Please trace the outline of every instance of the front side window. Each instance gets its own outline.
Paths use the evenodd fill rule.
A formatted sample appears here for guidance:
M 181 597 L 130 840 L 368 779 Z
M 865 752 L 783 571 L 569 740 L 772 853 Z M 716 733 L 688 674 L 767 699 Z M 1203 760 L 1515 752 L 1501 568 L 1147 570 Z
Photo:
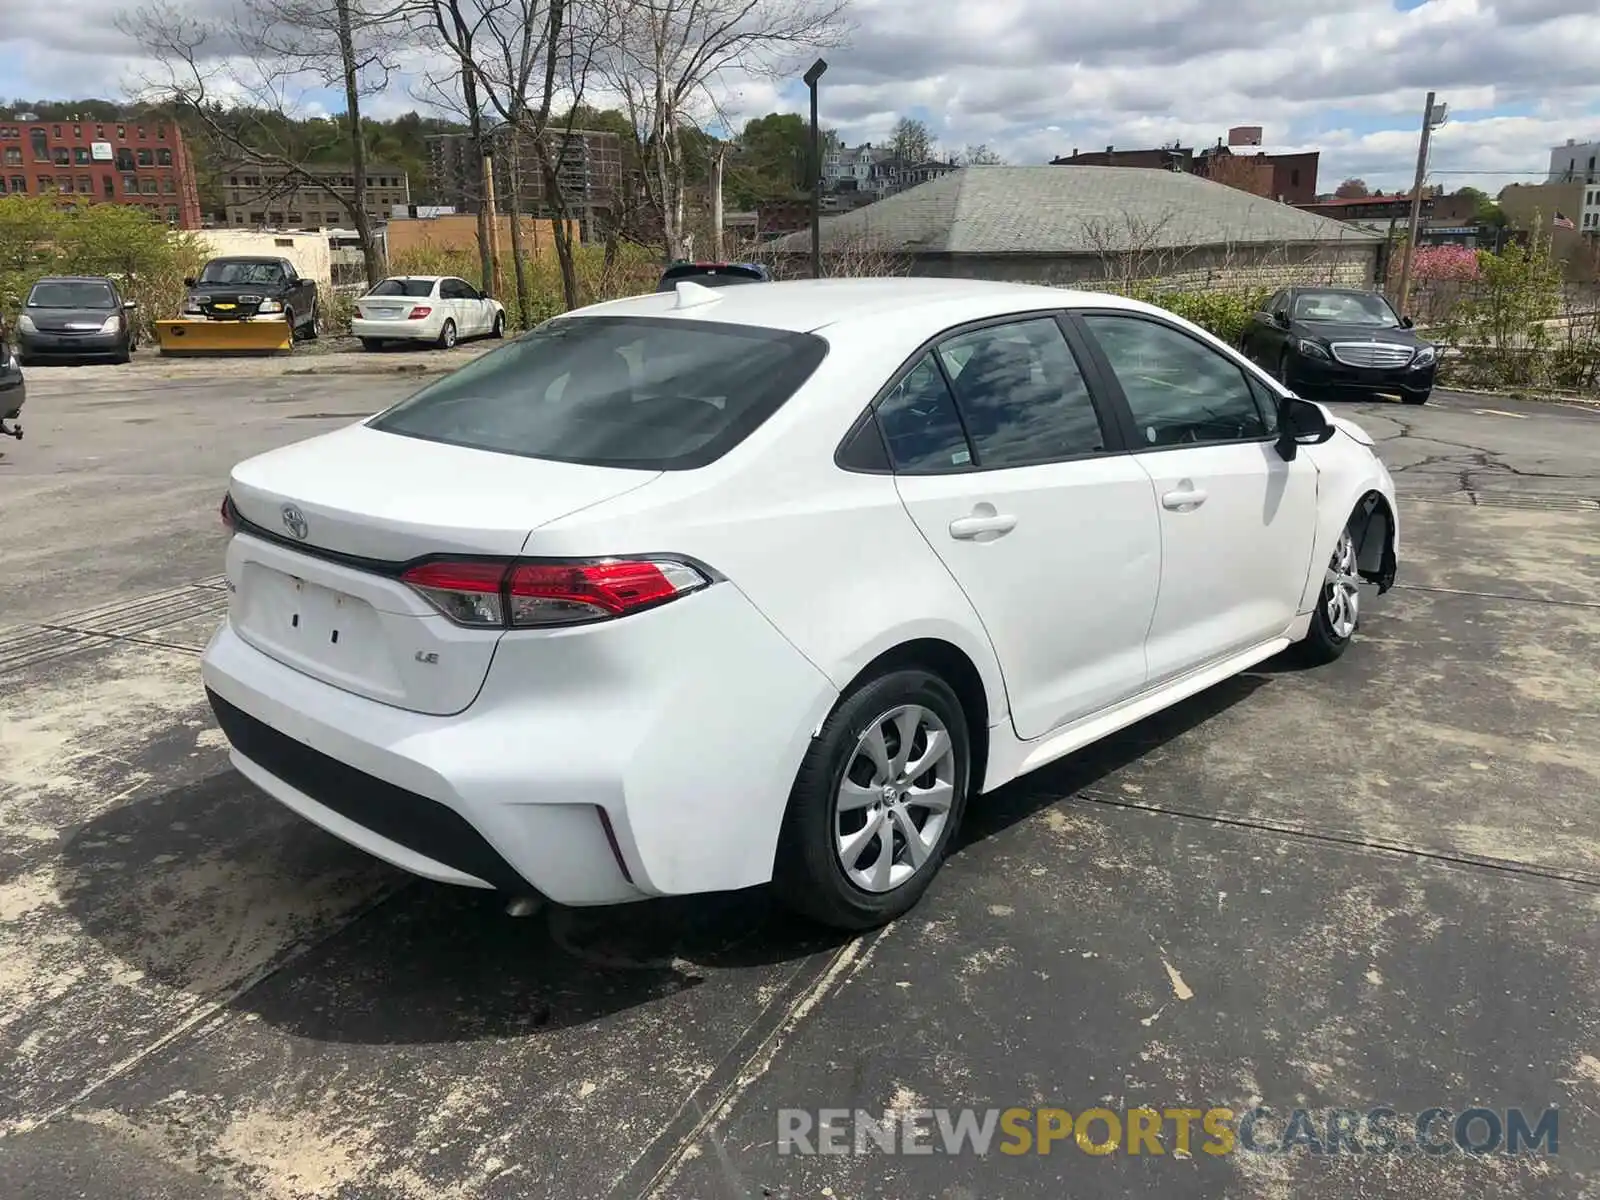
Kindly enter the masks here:
M 1105 355 L 1127 401 L 1138 438 L 1144 449 L 1266 438 L 1270 432 L 1241 367 L 1189 335 L 1158 322 L 1135 317 L 1106 314 L 1087 314 L 1082 319 Z
M 596 316 L 558 318 L 438 380 L 367 423 L 374 429 L 421 439 L 522 456 L 589 465 L 648 470 L 694 469 L 715 461 L 751 434 L 802 386 L 827 355 L 827 343 L 815 335 L 759 327 L 675 319 Z
M 932 352 L 924 355 L 878 405 L 878 420 L 895 470 L 908 473 L 931 473 L 970 470 L 973 456 L 953 398 Z
M 948 374 L 980 469 L 1027 466 L 1104 451 L 1105 439 L 1086 382 L 1056 320 L 1046 317 L 983 328 L 958 335 L 941 344 L 938 352 Z

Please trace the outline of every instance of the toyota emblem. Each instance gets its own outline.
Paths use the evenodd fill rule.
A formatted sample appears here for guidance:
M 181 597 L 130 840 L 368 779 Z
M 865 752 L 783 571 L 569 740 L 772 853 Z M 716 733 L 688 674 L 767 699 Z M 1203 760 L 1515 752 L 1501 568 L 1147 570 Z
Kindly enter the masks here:
M 309 532 L 309 526 L 303 513 L 295 505 L 284 505 L 280 513 L 283 525 L 296 540 L 305 540 Z

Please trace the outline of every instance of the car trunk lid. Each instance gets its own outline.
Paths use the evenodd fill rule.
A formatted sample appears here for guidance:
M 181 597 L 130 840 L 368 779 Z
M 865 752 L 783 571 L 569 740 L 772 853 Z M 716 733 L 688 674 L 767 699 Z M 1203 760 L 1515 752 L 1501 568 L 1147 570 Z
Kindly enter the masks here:
M 281 663 L 344 690 L 415 711 L 448 715 L 470 706 L 486 676 L 501 633 L 498 629 L 467 629 L 452 623 L 399 577 L 403 565 L 432 556 L 515 557 L 534 528 L 650 483 L 659 472 L 588 467 L 475 450 L 355 426 L 243 462 L 233 473 L 229 490 L 239 533 L 229 546 L 230 621 L 241 638 Z

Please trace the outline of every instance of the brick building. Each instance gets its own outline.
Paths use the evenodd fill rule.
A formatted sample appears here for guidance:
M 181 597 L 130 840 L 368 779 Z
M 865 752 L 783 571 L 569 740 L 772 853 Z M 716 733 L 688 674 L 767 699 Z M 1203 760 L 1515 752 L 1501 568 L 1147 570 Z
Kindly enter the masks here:
M 1262 127 L 1242 126 L 1229 129 L 1226 144 L 1220 136 L 1216 145 L 1197 150 L 1177 144 L 1149 149 L 1119 149 L 1109 145 L 1102 151 L 1081 152 L 1075 148 L 1070 156 L 1052 158 L 1050 166 L 1104 166 L 1170 170 L 1195 174 L 1277 202 L 1298 205 L 1316 200 L 1320 152 L 1271 152 L 1261 149 Z
M 40 121 L 27 114 L 0 119 L 0 193 L 58 197 L 60 204 L 111 203 L 141 207 L 178 229 L 198 229 L 202 222 L 192 162 L 177 123 L 158 113 L 130 113 L 113 120 L 73 119 Z
M 329 187 L 348 203 L 354 200 L 353 166 L 346 164 L 312 164 L 296 170 L 273 164 L 236 164 L 226 167 L 221 180 L 226 224 L 234 227 L 300 229 L 304 228 L 347 227 L 351 225 L 347 209 L 328 191 Z M 388 219 L 394 207 L 410 204 L 409 177 L 400 167 L 382 164 L 366 165 L 366 213 L 375 225 Z M 306 175 L 315 176 L 321 183 L 306 179 Z
M 613 131 L 573 130 L 568 138 L 553 130 L 548 135 L 552 140 L 563 139 L 555 168 L 569 215 L 578 222 L 581 240 L 591 240 L 606 221 L 616 217 L 623 185 L 623 140 Z M 429 136 L 429 181 L 437 202 L 475 215 L 484 202 L 482 165 L 469 134 L 452 133 Z M 518 211 L 522 214 L 551 219 L 555 214 L 547 201 L 546 183 L 530 141 L 520 147 L 520 193 Z M 497 210 L 510 212 L 512 193 L 510 174 L 510 130 L 502 124 L 489 135 L 494 152 L 494 184 Z

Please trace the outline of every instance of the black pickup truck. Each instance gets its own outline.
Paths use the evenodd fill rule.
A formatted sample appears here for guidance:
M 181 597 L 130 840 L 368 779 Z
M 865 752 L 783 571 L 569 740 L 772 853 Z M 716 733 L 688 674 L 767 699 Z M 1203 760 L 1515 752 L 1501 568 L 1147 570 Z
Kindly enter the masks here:
M 186 318 L 202 317 L 214 320 L 235 320 L 280 315 L 290 326 L 293 337 L 308 340 L 317 337 L 320 316 L 316 282 L 300 276 L 292 263 L 285 258 L 233 256 L 214 258 L 208 261 L 198 276 L 184 280 L 189 292 L 182 311 Z

